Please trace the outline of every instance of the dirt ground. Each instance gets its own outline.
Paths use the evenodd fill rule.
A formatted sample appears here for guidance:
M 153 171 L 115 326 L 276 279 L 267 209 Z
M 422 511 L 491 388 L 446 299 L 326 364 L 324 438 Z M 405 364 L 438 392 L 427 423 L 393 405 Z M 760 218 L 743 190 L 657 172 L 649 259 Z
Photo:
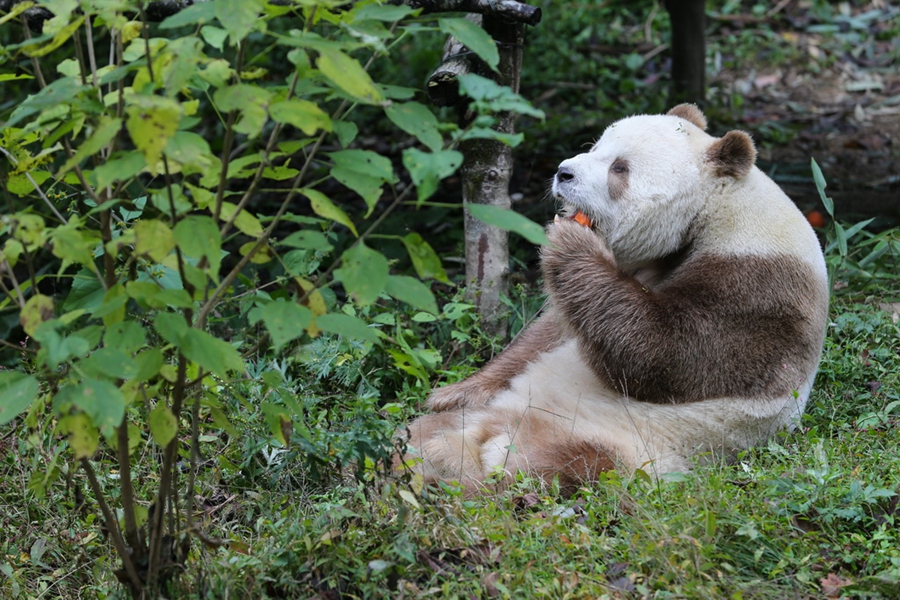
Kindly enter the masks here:
M 810 66 L 822 63 L 821 35 L 783 31 L 779 34 L 799 46 L 801 59 L 789 65 L 768 70 L 759 67 L 743 73 L 722 73 L 713 79 L 710 85 L 723 87 L 742 95 L 745 101 L 743 120 L 748 130 L 756 132 L 757 139 L 768 140 L 776 127 L 792 133 L 785 141 L 767 141 L 761 145 L 760 163 L 804 209 L 819 207 L 818 194 L 809 181 L 809 157 L 815 158 L 829 181 L 828 194 L 834 198 L 838 218 L 850 220 L 878 216 L 882 226 L 900 224 L 900 66 L 894 58 L 900 40 L 867 41 L 857 56 L 857 47 L 851 47 L 831 64 L 815 72 Z M 878 28 L 884 23 L 875 21 L 871 27 Z
M 814 14 L 806 0 L 783 0 L 762 17 L 749 14 L 709 15 L 707 46 L 707 113 L 711 116 L 712 133 L 722 133 L 721 122 L 732 117 L 737 121 L 726 125 L 751 132 L 759 149 L 758 165 L 777 181 L 804 212 L 824 211 L 811 175 L 810 159 L 815 157 L 828 182 L 827 194 L 834 199 L 837 218 L 848 223 L 877 216 L 876 229 L 900 225 L 900 34 L 900 6 L 883 0 L 840 3 L 837 16 L 828 21 Z M 538 221 L 544 215 L 533 207 L 546 202 L 546 184 L 553 176 L 560 156 L 519 156 L 512 189 L 525 191 L 519 208 Z M 635 52 L 666 56 L 667 47 L 616 48 L 619 53 Z M 590 87 L 588 81 L 570 84 Z

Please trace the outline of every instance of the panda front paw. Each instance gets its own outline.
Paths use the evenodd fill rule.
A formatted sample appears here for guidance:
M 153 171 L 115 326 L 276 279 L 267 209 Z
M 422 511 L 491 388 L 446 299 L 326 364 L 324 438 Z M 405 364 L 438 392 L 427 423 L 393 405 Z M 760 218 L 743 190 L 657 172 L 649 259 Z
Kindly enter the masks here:
M 615 264 L 614 259 L 604 240 L 591 229 L 568 219 L 563 219 L 548 226 L 546 231 L 549 243 L 541 249 L 541 265 L 545 281 L 551 293 L 560 286 L 575 281 L 584 274 L 596 269 L 598 261 Z
M 440 412 L 458 409 L 463 407 L 472 408 L 481 408 L 487 405 L 490 401 L 502 389 L 497 389 L 497 386 L 485 385 L 474 377 L 433 390 L 427 401 L 428 408 L 434 412 Z

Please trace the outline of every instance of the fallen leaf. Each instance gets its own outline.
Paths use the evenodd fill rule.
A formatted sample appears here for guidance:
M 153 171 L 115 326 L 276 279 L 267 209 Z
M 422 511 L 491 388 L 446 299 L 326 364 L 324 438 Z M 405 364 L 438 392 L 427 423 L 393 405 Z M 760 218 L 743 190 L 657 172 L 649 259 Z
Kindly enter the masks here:
M 826 577 L 820 579 L 820 585 L 823 595 L 827 598 L 837 598 L 841 596 L 841 588 L 845 587 L 853 583 L 852 580 L 842 577 L 833 573 L 829 573 Z

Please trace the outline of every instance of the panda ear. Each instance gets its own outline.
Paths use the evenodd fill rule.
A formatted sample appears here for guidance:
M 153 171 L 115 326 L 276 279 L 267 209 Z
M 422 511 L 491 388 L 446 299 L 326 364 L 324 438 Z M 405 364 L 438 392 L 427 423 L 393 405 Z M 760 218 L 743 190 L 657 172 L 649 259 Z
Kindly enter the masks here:
M 707 119 L 699 107 L 695 104 L 683 103 L 672 108 L 667 115 L 681 118 L 690 122 L 702 130 L 706 131 L 707 125 Z
M 749 173 L 755 163 L 757 152 L 752 140 L 748 134 L 742 131 L 730 131 L 723 137 L 715 141 L 708 149 L 706 153 L 707 160 L 714 169 L 718 176 L 729 176 L 737 179 L 743 177 Z

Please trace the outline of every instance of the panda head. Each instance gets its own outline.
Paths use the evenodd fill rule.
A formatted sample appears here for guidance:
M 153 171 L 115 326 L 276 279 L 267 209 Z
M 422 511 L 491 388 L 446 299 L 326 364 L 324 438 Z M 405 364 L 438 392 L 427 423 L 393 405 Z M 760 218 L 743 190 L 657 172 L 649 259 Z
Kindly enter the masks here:
M 674 252 L 687 243 L 691 224 L 711 199 L 727 195 L 726 186 L 742 181 L 753 169 L 757 152 L 749 136 L 734 130 L 719 139 L 706 134 L 707 119 L 696 105 L 681 104 L 664 115 L 643 115 L 626 118 L 610 125 L 590 151 L 562 162 L 552 184 L 553 195 L 561 204 L 564 213 L 583 212 L 591 218 L 594 230 L 602 236 L 622 267 L 636 267 Z

